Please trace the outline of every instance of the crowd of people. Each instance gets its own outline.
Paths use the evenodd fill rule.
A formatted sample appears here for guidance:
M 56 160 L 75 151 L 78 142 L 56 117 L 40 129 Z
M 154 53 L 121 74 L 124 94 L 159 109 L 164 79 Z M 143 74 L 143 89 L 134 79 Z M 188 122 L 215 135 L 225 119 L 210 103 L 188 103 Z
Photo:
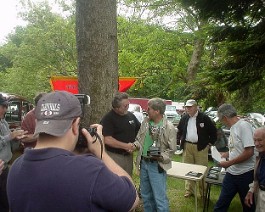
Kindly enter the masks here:
M 208 155 L 209 147 L 215 144 L 217 137 L 217 128 L 211 119 L 198 109 L 198 103 L 192 99 L 185 102 L 185 113 L 182 117 L 176 129 L 174 125 L 164 116 L 166 105 L 162 98 L 153 98 L 148 101 L 147 117 L 141 122 L 129 110 L 129 97 L 127 93 L 117 91 L 112 101 L 112 109 L 103 116 L 99 124 L 90 125 L 97 133 L 88 132 L 85 128 L 80 131 L 80 118 L 83 111 L 77 96 L 64 91 L 38 94 L 35 99 L 35 108 L 28 113 L 22 125 L 22 130 L 11 131 L 4 117 L 8 106 L 8 101 L 0 95 L 0 211 L 41 211 L 132 211 L 138 206 L 140 194 L 145 212 L 162 211 L 169 211 L 169 201 L 167 195 L 167 171 L 172 167 L 172 156 L 176 149 L 178 140 L 183 150 L 182 162 L 208 166 Z M 238 118 L 236 109 L 230 104 L 223 104 L 218 109 L 218 120 L 231 129 L 228 144 L 229 151 L 222 153 L 222 157 L 226 159 L 217 165 L 226 169 L 219 198 L 214 207 L 214 211 L 227 211 L 232 200 L 239 193 L 243 211 L 264 211 L 265 195 L 265 127 L 253 130 L 249 123 Z M 12 157 L 11 142 L 23 142 L 25 147 L 24 153 L 10 166 L 9 162 Z M 78 154 L 74 152 L 80 133 L 84 134 L 87 141 L 88 154 Z M 194 195 L 195 189 L 194 181 L 185 181 L 185 190 L 184 197 L 189 198 Z M 132 179 L 134 163 L 133 152 L 136 152 L 135 163 L 135 170 L 140 179 L 140 187 L 138 191 Z M 199 184 L 199 195 L 204 198 L 205 183 L 203 179 Z

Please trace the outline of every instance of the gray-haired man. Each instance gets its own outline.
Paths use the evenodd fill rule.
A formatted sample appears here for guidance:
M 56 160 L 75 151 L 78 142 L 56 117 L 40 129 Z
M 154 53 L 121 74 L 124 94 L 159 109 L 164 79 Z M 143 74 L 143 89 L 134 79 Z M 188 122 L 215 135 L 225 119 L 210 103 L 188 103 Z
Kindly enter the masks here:
M 237 193 L 239 194 L 242 206 L 244 211 L 255 211 L 255 206 L 248 207 L 244 204 L 244 200 L 247 193 L 249 189 L 249 184 L 253 182 L 253 173 L 255 160 L 254 151 L 253 131 L 252 127 L 248 122 L 237 117 L 237 112 L 235 108 L 230 104 L 222 104 L 218 109 L 218 116 L 220 121 L 224 124 L 230 128 L 230 134 L 228 143 L 229 151 L 222 154 L 222 157 L 228 159 L 225 161 L 221 161 L 219 166 L 226 168 L 226 174 L 223 181 L 221 193 L 217 202 L 214 208 L 214 212 L 224 211 L 228 211 L 229 206 L 232 200 Z

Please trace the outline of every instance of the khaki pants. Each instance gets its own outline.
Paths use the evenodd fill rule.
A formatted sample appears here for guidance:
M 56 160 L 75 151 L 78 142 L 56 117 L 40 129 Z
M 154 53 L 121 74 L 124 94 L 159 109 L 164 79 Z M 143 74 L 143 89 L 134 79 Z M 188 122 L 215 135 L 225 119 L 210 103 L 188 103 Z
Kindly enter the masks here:
M 209 147 L 207 147 L 204 149 L 200 151 L 197 150 L 197 145 L 195 144 L 186 143 L 184 147 L 183 158 L 183 162 L 186 163 L 201 165 L 208 167 L 208 153 Z M 195 188 L 195 183 L 197 182 L 186 180 L 185 183 L 185 192 L 188 193 L 194 194 Z M 203 177 L 202 181 L 199 182 L 199 193 L 203 198 L 205 189 L 206 187 L 205 180 Z

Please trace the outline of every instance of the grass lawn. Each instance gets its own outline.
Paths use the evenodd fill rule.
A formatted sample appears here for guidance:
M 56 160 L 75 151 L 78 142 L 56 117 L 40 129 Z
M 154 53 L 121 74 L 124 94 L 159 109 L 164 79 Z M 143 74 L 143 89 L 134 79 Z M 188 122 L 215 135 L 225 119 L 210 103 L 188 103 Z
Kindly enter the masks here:
M 170 211 L 173 212 L 193 212 L 195 209 L 195 202 L 194 197 L 189 198 L 185 198 L 184 195 L 185 191 L 184 180 L 171 177 L 167 177 L 167 192 L 169 200 L 170 206 Z M 221 186 L 214 186 L 214 184 L 211 188 L 211 193 L 209 207 L 208 211 L 213 211 L 213 208 L 215 204 L 218 199 L 221 189 Z M 242 211 L 242 207 L 238 196 L 238 194 L 233 200 L 228 211 Z M 202 212 L 203 210 L 203 201 L 202 199 L 198 199 L 198 212 Z M 181 162 L 182 158 L 181 156 L 177 155 L 176 154 L 173 158 L 174 162 L 175 161 Z M 139 176 L 135 175 L 133 177 L 138 188 L 139 186 Z M 142 212 L 143 210 L 142 204 L 140 204 L 138 208 L 137 207 L 136 212 Z M 209 167 L 214 165 L 213 161 L 209 160 Z

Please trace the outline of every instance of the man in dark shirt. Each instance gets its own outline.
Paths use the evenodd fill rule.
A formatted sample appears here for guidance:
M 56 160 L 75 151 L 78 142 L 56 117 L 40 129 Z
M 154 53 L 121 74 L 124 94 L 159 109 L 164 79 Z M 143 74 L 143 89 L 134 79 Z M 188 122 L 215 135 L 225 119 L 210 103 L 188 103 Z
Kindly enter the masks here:
M 102 131 L 102 126 L 97 124 L 90 126 L 96 128 L 98 136 L 91 136 L 86 129 L 82 129 L 82 133 L 86 138 L 90 154 L 82 155 L 76 155 L 72 152 L 75 148 L 79 134 L 80 117 L 82 113 L 80 103 L 77 97 L 65 91 L 59 91 L 46 94 L 40 99 L 35 109 L 35 113 L 37 121 L 34 135 L 39 137 L 35 148 L 31 149 L 27 148 L 22 156 L 17 159 L 13 164 L 8 175 L 7 190 L 10 207 L 12 212 L 34 211 L 39 212 L 58 212 L 94 211 L 122 211 L 126 212 L 134 209 L 137 205 L 139 199 L 131 177 L 108 156 L 103 147 L 102 152 L 99 140 L 103 140 Z
M 126 172 L 132 176 L 133 164 L 133 153 L 134 147 L 133 143 L 141 124 L 138 120 L 132 113 L 128 111 L 129 103 L 128 94 L 123 92 L 119 92 L 115 94 L 113 99 L 112 104 L 113 109 L 105 115 L 101 121 L 103 128 L 103 134 L 105 138 L 106 149 L 113 160 L 121 166 Z

